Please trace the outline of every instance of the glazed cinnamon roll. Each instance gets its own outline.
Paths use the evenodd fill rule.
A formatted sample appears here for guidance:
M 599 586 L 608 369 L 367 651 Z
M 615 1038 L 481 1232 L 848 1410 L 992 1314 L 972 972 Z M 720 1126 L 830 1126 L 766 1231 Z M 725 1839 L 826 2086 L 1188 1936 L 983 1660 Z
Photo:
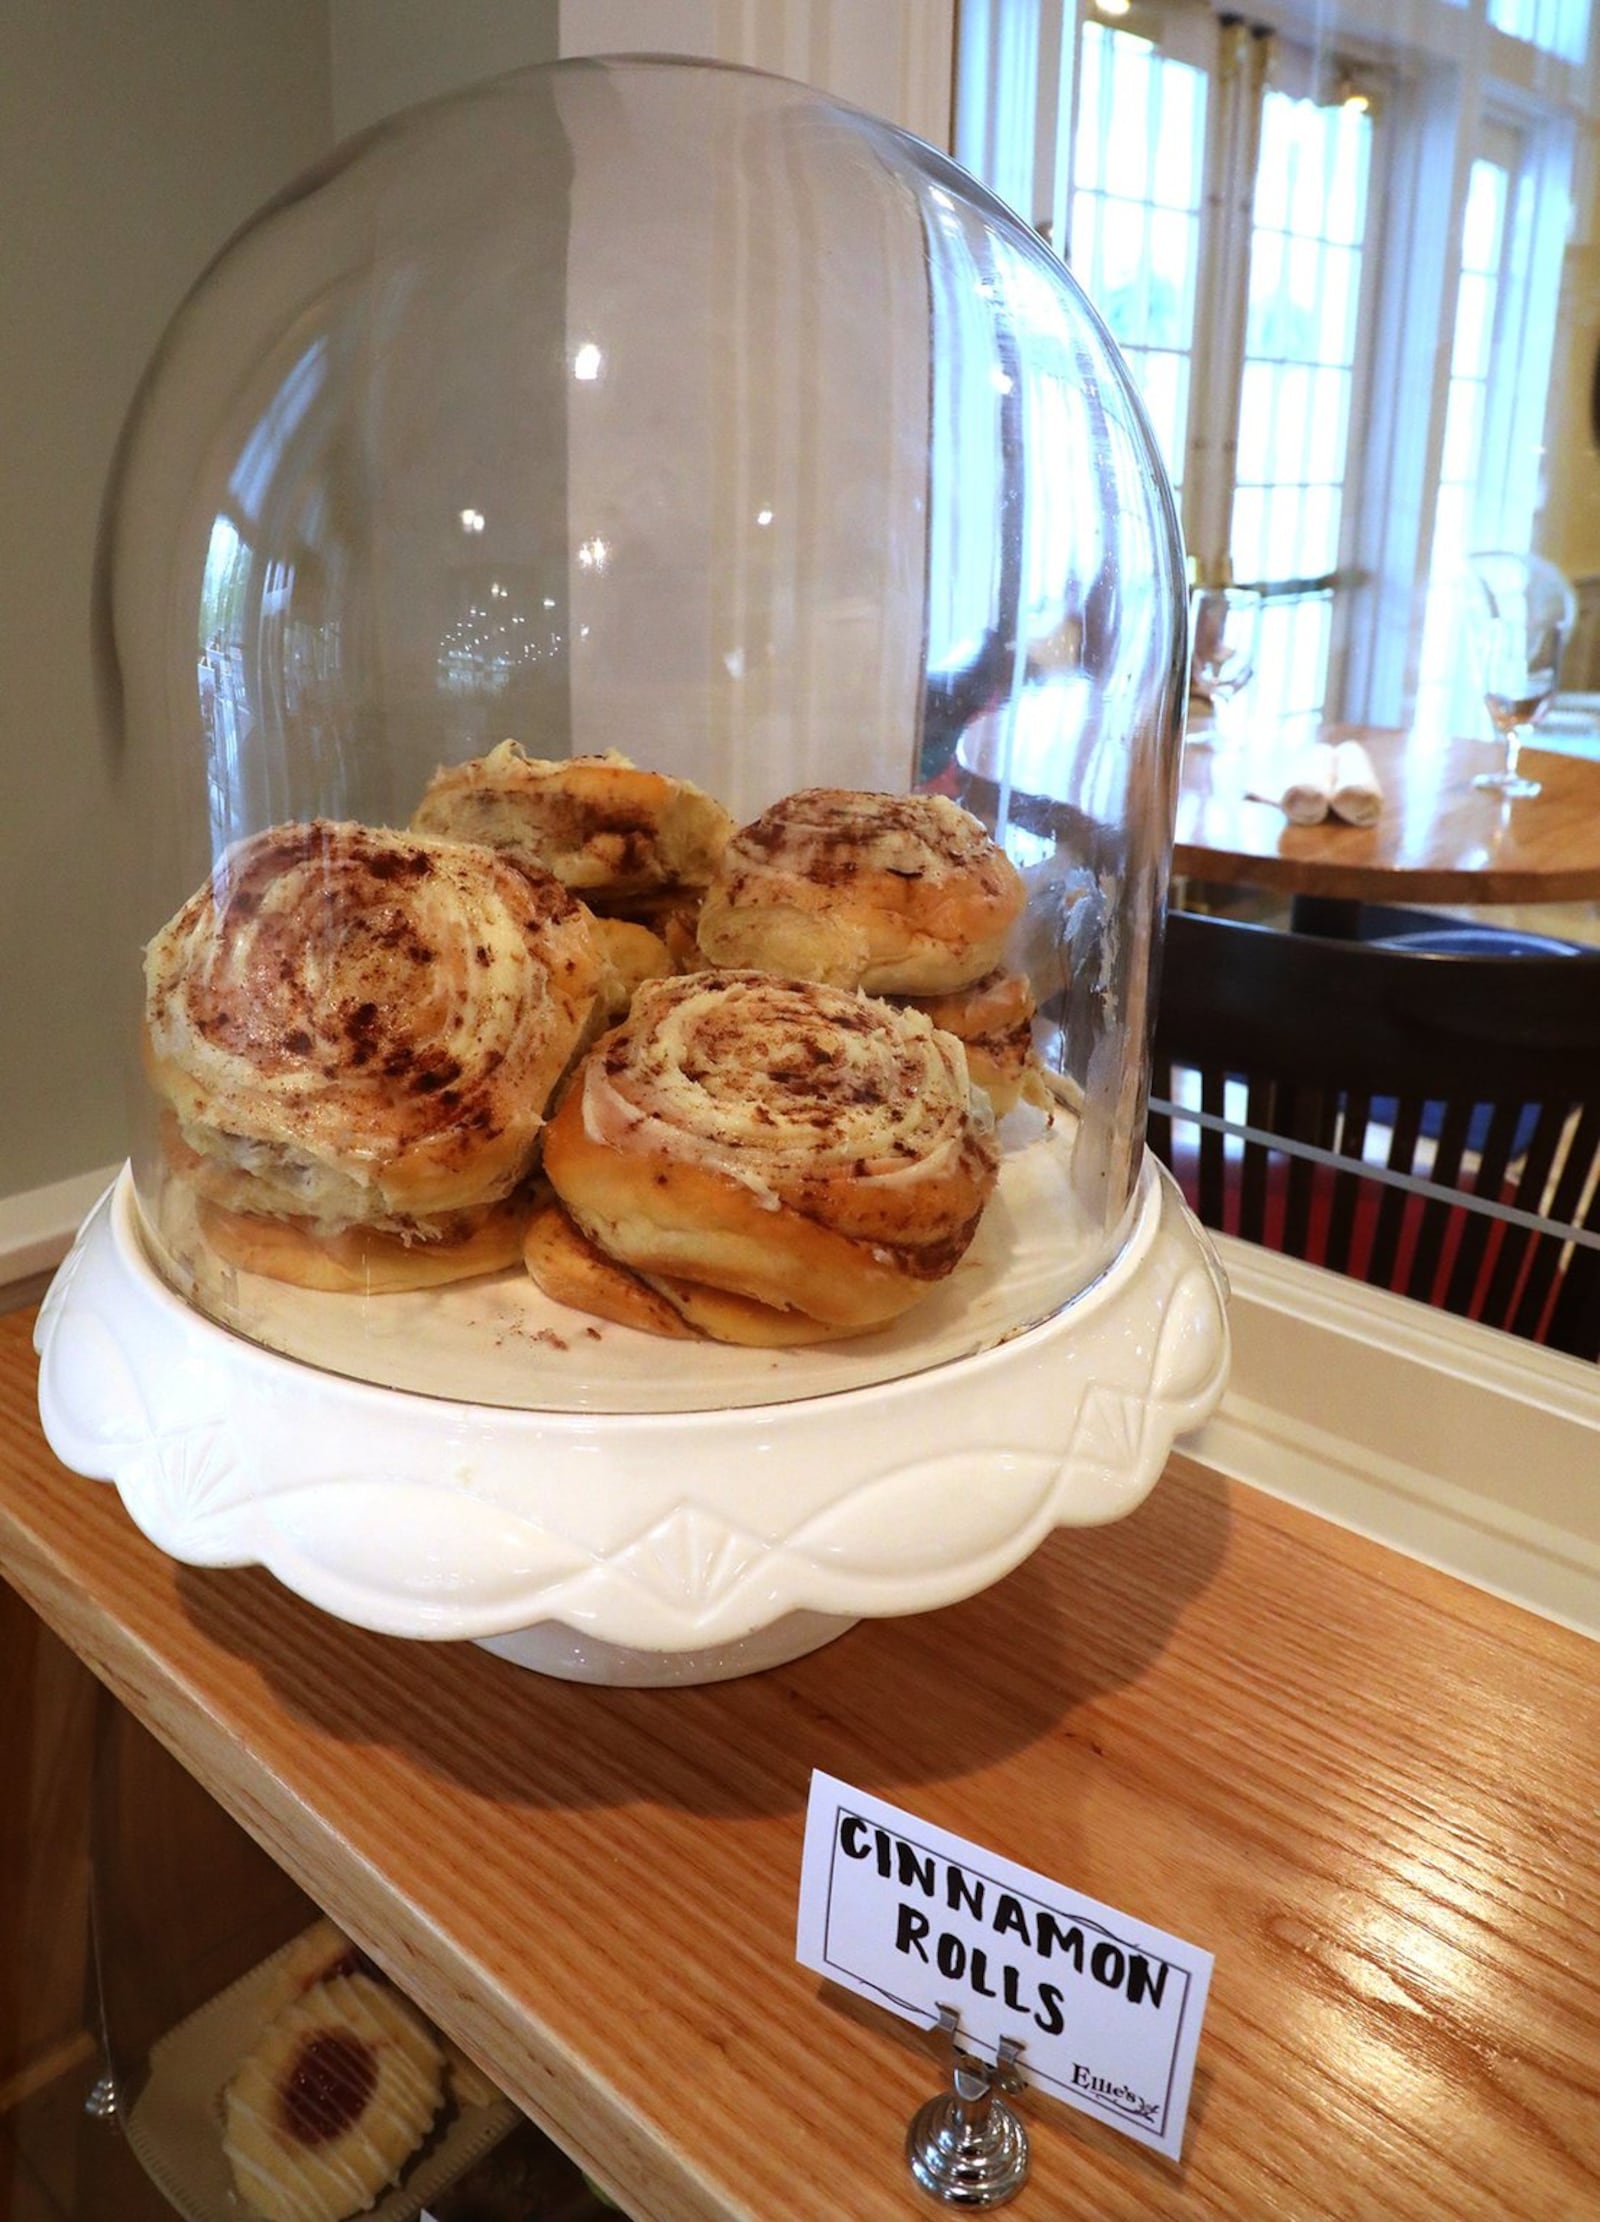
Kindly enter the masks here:
M 698 947 L 713 965 L 753 968 L 883 994 L 930 995 L 965 987 L 995 969 L 1027 900 L 1020 874 L 978 821 L 946 797 L 817 788 L 790 794 L 732 837 L 705 899 L 698 923 Z
M 967 1249 L 998 1176 L 998 1156 L 987 1102 L 970 1088 L 962 1046 L 920 1014 L 826 985 L 732 969 L 645 983 L 627 1020 L 591 1048 L 547 1131 L 543 1171 L 577 1227 L 604 1257 L 642 1277 L 700 1331 L 731 1341 L 809 1340 L 864 1331 L 896 1318 L 952 1272 Z
M 484 757 L 438 770 L 412 817 L 414 829 L 490 845 L 548 871 L 596 908 L 621 909 L 647 918 L 652 909 L 708 885 L 733 824 L 723 806 L 689 782 L 639 768 L 618 752 L 556 760 L 532 759 L 515 740 L 506 740 Z
M 637 989 L 645 979 L 669 976 L 680 968 L 669 946 L 659 933 L 639 922 L 591 914 L 591 930 L 601 962 L 600 999 L 608 1025 L 625 1016 Z
M 1048 1102 L 1033 1038 L 1035 999 L 1026 976 L 1001 968 L 968 987 L 937 996 L 894 998 L 905 1007 L 922 1010 L 936 1027 L 957 1037 L 964 1046 L 971 1080 L 988 1095 L 995 1117 L 1003 1117 L 1025 1097 L 1041 1105 Z
M 525 1231 L 522 1254 L 529 1275 L 547 1297 L 566 1307 L 646 1332 L 673 1339 L 693 1339 L 696 1331 L 667 1298 L 638 1274 L 609 1257 L 581 1231 L 555 1196 L 547 1194 L 534 1203 Z
M 338 2222 L 367 2208 L 402 2172 L 431 2129 L 444 2095 L 444 2058 L 428 2027 L 397 1991 L 363 1974 L 335 1976 L 310 1988 L 273 2018 L 225 2087 L 223 2147 L 238 2193 L 249 2209 L 273 2222 Z
M 335 1294 L 381 1295 L 437 1287 L 508 1270 L 520 1260 L 530 1201 L 520 1190 L 494 1204 L 463 1212 L 431 1215 L 405 1221 L 399 1230 L 354 1226 L 331 1230 L 299 1216 L 273 1216 L 254 1209 L 229 1207 L 200 1196 L 195 1216 L 199 1234 L 212 1253 L 232 1267 L 306 1289 Z M 175 1153 L 171 1162 L 181 1166 L 183 1155 Z
M 312 1286 L 412 1286 L 510 1262 L 521 1240 L 509 1201 L 531 1168 L 551 1094 L 590 1032 L 602 970 L 586 912 L 556 881 L 481 846 L 320 820 L 277 826 L 238 845 L 146 950 L 145 1054 L 149 1075 L 172 1116 L 169 1160 L 209 1207 L 211 1231 L 243 1264 Z

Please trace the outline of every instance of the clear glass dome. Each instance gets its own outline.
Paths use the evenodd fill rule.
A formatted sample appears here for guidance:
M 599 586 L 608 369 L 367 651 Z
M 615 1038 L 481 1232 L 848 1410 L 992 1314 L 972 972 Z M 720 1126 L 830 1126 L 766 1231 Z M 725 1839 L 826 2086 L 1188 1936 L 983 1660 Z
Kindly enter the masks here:
M 746 71 L 650 57 L 538 66 L 409 113 L 342 147 L 232 241 L 173 320 L 131 416 L 108 508 L 104 596 L 138 946 L 199 905 L 225 940 L 284 884 L 250 868 L 263 839 L 298 851 L 302 881 L 267 953 L 207 984 L 234 1060 L 264 1058 L 295 1119 L 329 1078 L 324 1007 L 301 1028 L 265 968 L 326 1005 L 367 898 L 340 893 L 330 845 L 362 828 L 404 834 L 443 767 L 477 766 L 508 740 L 541 766 L 618 753 L 745 828 L 800 792 L 945 797 L 976 817 L 1023 891 L 997 972 L 1025 984 L 1032 1051 L 1020 1102 L 997 1121 L 997 1178 L 970 1240 L 904 1314 L 796 1348 L 749 1347 L 696 1324 L 669 1340 L 553 1300 L 516 1257 L 434 1286 L 389 1286 L 367 1266 L 366 1233 L 425 1251 L 434 1214 L 520 1206 L 553 1101 L 548 1049 L 484 1185 L 418 1186 L 366 1227 L 357 1191 L 382 1143 L 347 1132 L 339 1180 L 299 1210 L 278 1137 L 239 1096 L 199 1109 L 135 946 L 126 953 L 130 1011 L 145 1008 L 134 1171 L 153 1258 L 208 1315 L 278 1350 L 356 1378 L 492 1404 L 616 1412 L 751 1403 L 888 1379 L 967 1355 L 1067 1307 L 1119 1256 L 1140 1191 L 1151 983 L 1168 865 L 1184 674 L 1182 558 L 1171 494 L 1126 368 L 1072 278 L 1031 229 L 925 144 L 795 84 Z M 339 1018 L 371 1118 L 392 1015 L 383 988 L 354 1006 L 346 983 Z M 308 1217 L 355 1262 L 344 1287 L 277 1270 L 274 1244 Z M 424 936 L 397 994 L 419 997 L 408 1039 L 457 1023 L 434 997 L 448 964 Z M 683 967 L 712 964 L 680 910 L 673 940 L 660 905 L 633 913 Z M 835 977 L 902 1012 L 933 986 Z M 260 1250 L 211 1240 L 218 1213 L 261 1234 Z M 391 1055 L 395 1092 L 424 1084 Z

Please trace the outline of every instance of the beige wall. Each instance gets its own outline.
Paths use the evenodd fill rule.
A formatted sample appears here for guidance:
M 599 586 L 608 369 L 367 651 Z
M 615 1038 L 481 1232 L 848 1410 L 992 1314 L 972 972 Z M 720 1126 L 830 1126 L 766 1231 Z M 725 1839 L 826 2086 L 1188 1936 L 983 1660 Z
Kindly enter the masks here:
M 338 138 L 413 104 L 518 67 L 558 58 L 559 0 L 328 0 L 334 128 Z
M 1567 253 L 1552 388 L 1551 435 L 1554 452 L 1548 478 L 1550 492 L 1540 545 L 1575 580 L 1600 575 L 1600 451 L 1591 417 L 1591 389 L 1600 352 L 1600 241 L 1591 238 L 1575 243 Z
M 0 83 L 0 409 L 0 973 L 0 1199 L 121 1156 L 124 1130 L 121 1058 L 111 1047 L 113 970 L 131 960 L 105 870 L 110 784 L 91 675 L 89 604 L 96 519 L 115 440 L 138 377 L 172 311 L 212 253 L 264 198 L 327 146 L 331 130 L 325 0 L 146 0 L 142 6 L 76 6 L 53 0 L 6 0 Z

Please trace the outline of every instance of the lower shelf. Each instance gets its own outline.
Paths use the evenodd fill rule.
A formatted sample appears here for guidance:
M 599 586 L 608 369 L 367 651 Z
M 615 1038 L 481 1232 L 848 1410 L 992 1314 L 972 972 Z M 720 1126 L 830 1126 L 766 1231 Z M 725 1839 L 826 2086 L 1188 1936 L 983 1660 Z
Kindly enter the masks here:
M 148 2078 L 122 2119 L 128 2144 L 173 2211 L 187 2222 L 248 2222 L 253 2211 L 236 2189 L 223 2144 L 223 2090 L 240 2063 L 258 2041 L 266 2019 L 284 2002 L 279 1970 L 293 1943 L 264 1961 L 157 2040 L 150 2050 Z M 361 2214 L 371 2222 L 588 2222 L 609 2212 L 569 2161 L 498 2093 L 485 2104 L 448 2104 L 397 2185 Z

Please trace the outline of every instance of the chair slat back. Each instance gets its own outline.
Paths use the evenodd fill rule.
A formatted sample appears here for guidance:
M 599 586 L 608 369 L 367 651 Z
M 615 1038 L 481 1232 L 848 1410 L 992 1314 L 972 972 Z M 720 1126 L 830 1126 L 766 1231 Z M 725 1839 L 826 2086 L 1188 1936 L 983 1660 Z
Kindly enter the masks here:
M 1178 1171 L 1204 1224 L 1592 1358 L 1600 1355 L 1600 1255 L 1557 1234 L 1519 1226 L 1473 1204 L 1509 1207 L 1569 1227 L 1600 1228 L 1600 956 L 1436 955 L 1292 933 L 1177 912 L 1168 918 L 1152 1065 L 1153 1091 L 1167 1101 L 1184 1074 L 1208 1121 L 1198 1132 L 1158 1110 L 1150 1124 L 1151 1147 Z M 1413 1193 L 1374 1178 L 1374 1165 L 1451 1193 Z M 1273 1146 L 1279 1138 L 1327 1155 L 1332 1165 Z M 1248 1127 L 1274 1141 L 1223 1133 L 1210 1121 Z

